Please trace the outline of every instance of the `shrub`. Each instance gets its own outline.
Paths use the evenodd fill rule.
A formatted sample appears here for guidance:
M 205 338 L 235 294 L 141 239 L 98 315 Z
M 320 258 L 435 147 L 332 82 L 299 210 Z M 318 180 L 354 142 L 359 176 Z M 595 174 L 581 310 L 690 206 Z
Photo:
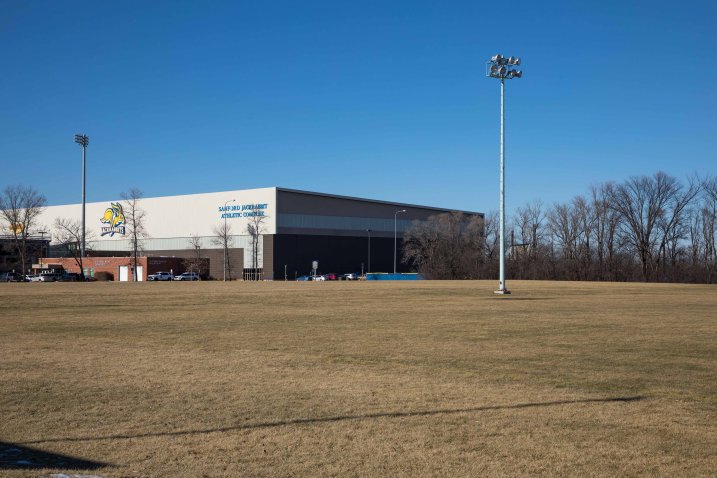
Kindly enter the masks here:
M 112 272 L 98 271 L 100 272 L 96 272 L 94 278 L 98 281 L 114 281 L 114 276 Z

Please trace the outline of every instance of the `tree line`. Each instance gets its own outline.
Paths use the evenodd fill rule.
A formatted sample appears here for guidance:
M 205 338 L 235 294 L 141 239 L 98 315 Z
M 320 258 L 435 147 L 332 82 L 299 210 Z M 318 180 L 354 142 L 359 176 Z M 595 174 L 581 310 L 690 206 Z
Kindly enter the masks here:
M 692 177 L 683 182 L 661 171 L 651 176 L 637 176 L 620 183 L 608 182 L 593 186 L 587 194 L 577 196 L 570 201 L 546 206 L 539 200 L 518 208 L 506 225 L 507 279 L 524 279 L 686 282 L 717 283 L 717 176 L 703 179 Z M 403 260 L 430 279 L 484 279 L 498 277 L 499 227 L 498 214 L 492 211 L 483 217 L 454 212 L 431 217 L 428 221 L 416 222 L 405 233 L 402 251 Z M 29 186 L 8 186 L 0 194 L 0 222 L 17 255 L 23 274 L 29 262 L 32 243 L 37 241 L 38 217 L 46 205 L 46 198 Z M 136 188 L 122 194 L 125 218 L 134 264 L 142 248 L 142 240 L 147 237 L 144 212 L 140 205 L 143 194 Z M 53 243 L 65 246 L 83 271 L 79 249 L 81 226 L 79 220 L 57 219 L 53 227 Z M 248 223 L 247 231 L 251 237 L 252 268 L 257 268 L 262 219 Z M 226 229 L 215 228 L 216 242 L 228 253 L 232 235 L 228 224 Z M 194 237 L 189 240 L 197 260 L 201 254 L 199 239 Z
M 506 253 L 507 279 L 675 282 L 717 283 L 717 176 L 704 179 L 692 177 L 682 181 L 663 172 L 658 172 L 650 176 L 636 176 L 622 182 L 607 182 L 593 186 L 587 194 L 579 195 L 567 202 L 546 206 L 539 200 L 519 207 L 506 223 Z M 498 277 L 499 223 L 497 212 L 490 212 L 482 218 L 454 212 L 434 216 L 425 222 L 415 223 L 404 235 L 403 260 L 430 279 L 484 279 Z

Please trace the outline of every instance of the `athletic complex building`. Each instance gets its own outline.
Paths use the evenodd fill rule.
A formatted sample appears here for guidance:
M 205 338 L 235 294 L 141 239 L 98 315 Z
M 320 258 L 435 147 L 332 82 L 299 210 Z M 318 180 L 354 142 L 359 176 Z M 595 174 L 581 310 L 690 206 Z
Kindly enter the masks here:
M 401 263 L 401 246 L 403 234 L 414 221 L 424 221 L 431 216 L 452 211 L 445 209 L 272 187 L 266 188 L 141 199 L 137 204 L 143 213 L 146 236 L 141 242 L 142 261 L 138 261 L 140 280 L 159 269 L 180 272 L 176 259 L 196 257 L 196 249 L 191 241 L 200 246 L 200 255 L 208 265 L 203 274 L 220 280 L 224 273 L 224 247 L 216 232 L 225 225 L 229 231 L 228 262 L 232 279 L 259 278 L 269 280 L 293 280 L 296 276 L 310 274 L 314 260 L 318 263 L 317 273 L 378 272 L 393 272 L 395 230 L 398 238 L 397 271 L 408 272 L 408 267 Z M 95 266 L 101 264 L 112 269 L 116 280 L 132 280 L 130 257 L 132 249 L 129 233 L 131 223 L 125 200 L 86 203 L 87 257 L 84 266 L 87 275 L 94 275 Z M 51 230 L 56 219 L 61 218 L 77 220 L 81 219 L 81 204 L 46 207 L 38 222 Z M 45 262 L 67 255 L 67 251 L 51 240 Z M 467 214 L 483 216 L 479 213 L 463 211 Z M 64 259 L 65 268 L 72 261 Z M 248 231 L 252 228 L 258 232 L 253 235 Z

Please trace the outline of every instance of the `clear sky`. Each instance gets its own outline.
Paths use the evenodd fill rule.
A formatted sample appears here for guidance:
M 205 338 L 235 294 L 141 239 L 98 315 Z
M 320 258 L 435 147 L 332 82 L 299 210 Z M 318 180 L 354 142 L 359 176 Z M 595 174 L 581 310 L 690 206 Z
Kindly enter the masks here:
M 479 211 L 498 209 L 499 139 L 499 81 L 485 77 L 485 63 L 493 53 L 522 56 L 524 78 L 507 82 L 507 210 L 539 198 L 548 205 L 586 192 L 591 184 L 661 171 L 683 178 L 692 173 L 717 174 L 716 7 L 713 1 L 494 2 L 464 1 L 138 1 L 2 1 L 0 5 L 0 186 L 28 183 L 46 195 L 50 204 L 80 202 L 81 148 L 72 141 L 76 132 L 89 134 L 87 201 L 108 201 L 133 186 L 155 196 L 275 186 Z

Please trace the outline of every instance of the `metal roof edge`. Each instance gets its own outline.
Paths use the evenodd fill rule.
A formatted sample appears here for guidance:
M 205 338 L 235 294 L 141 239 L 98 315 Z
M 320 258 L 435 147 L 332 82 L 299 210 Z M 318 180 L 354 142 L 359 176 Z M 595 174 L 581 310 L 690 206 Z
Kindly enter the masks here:
M 433 210 L 448 212 L 453 212 L 455 211 L 473 215 L 477 215 L 484 217 L 486 213 L 479 212 L 428 206 L 405 203 L 364 198 L 347 196 L 327 193 L 321 193 L 317 192 L 293 189 L 280 187 L 276 187 L 277 192 L 281 191 L 295 193 L 334 198 L 383 204 L 392 205 L 402 207 L 408 207 Z

